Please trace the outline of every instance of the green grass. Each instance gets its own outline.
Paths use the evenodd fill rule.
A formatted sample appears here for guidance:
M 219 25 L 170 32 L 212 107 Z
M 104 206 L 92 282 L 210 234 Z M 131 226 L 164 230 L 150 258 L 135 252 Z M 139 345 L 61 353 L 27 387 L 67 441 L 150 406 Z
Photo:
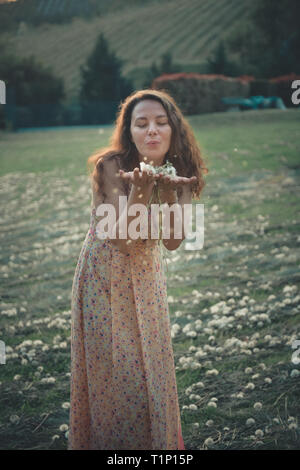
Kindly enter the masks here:
M 291 338 L 299 339 L 299 242 L 299 152 L 300 148 L 299 110 L 209 114 L 189 117 L 210 172 L 206 177 L 207 183 L 200 200 L 205 206 L 205 247 L 198 252 L 185 251 L 183 245 L 175 252 L 164 252 L 168 264 L 167 279 L 171 324 L 177 323 L 181 328 L 173 342 L 184 441 L 187 449 L 207 448 L 206 438 L 213 438 L 212 449 L 298 449 L 300 440 L 299 427 L 299 378 L 289 375 L 300 366 L 292 363 Z M 108 144 L 112 126 L 106 126 L 101 134 L 97 128 L 86 128 L 10 133 L 0 133 L 1 171 L 0 175 L 2 208 L 0 261 L 1 295 L 0 338 L 17 353 L 17 357 L 8 356 L 6 364 L 0 366 L 0 449 L 65 449 L 67 444 L 65 433 L 58 428 L 63 424 L 68 424 L 68 410 L 61 406 L 69 400 L 71 283 L 79 254 L 89 223 L 91 195 L 86 172 L 86 158 L 96 149 Z M 183 356 L 196 358 L 194 347 L 206 351 L 206 355 L 199 359 L 200 368 L 183 370 L 180 360 Z M 185 336 L 182 327 L 199 319 L 203 322 L 195 338 Z M 223 348 L 227 341 L 235 337 L 244 344 L 256 343 L 248 348 L 250 355 L 240 347 Z M 212 313 L 210 308 L 223 300 L 232 311 Z M 201 381 L 204 386 L 191 391 L 201 398 L 191 400 L 186 388 Z M 28 339 L 42 341 L 42 345 L 29 345 L 22 351 L 14 349 Z M 210 325 L 212 320 L 220 320 L 234 315 L 230 323 Z M 55 376 L 55 384 L 43 384 L 40 379 Z M 284 286 L 296 286 L 290 296 L 283 293 Z M 218 398 L 217 408 L 207 407 L 212 397 Z M 234 313 L 246 307 L 246 317 L 235 317 Z M 267 314 L 269 321 L 254 319 L 259 314 Z M 257 401 L 263 404 L 262 410 L 257 411 L 252 407 Z M 182 409 L 192 403 L 197 404 L 198 410 Z M 219 374 L 215 376 L 205 375 L 211 369 L 217 369 Z M 264 431 L 263 437 L 252 437 L 259 428 Z M 247 418 L 255 418 L 255 425 L 246 425 Z M 20 416 L 17 424 L 10 421 L 12 415 Z M 7 312 L 14 307 L 17 315 L 8 316 Z M 253 390 L 245 388 L 250 381 L 256 386 Z M 295 418 L 296 428 L 291 427 L 291 417 Z M 37 352 L 32 358 L 29 353 L 33 348 Z M 244 372 L 247 367 L 252 367 L 252 373 Z M 233 394 L 244 393 L 239 399 Z M 276 340 L 273 345 L 267 335 Z M 197 299 L 195 289 L 202 295 Z M 65 319 L 65 323 L 51 323 Z M 41 365 L 40 377 L 36 375 Z

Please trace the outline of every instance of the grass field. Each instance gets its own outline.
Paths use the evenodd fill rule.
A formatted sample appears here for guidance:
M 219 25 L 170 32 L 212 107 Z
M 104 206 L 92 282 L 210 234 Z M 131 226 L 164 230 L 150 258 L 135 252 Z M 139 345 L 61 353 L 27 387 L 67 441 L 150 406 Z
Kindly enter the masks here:
M 192 116 L 188 119 L 202 148 L 210 172 L 206 177 L 206 187 L 199 202 L 204 204 L 205 220 L 204 249 L 194 252 L 184 250 L 184 245 L 174 252 L 166 252 L 168 292 L 178 388 L 184 439 L 187 449 L 300 449 L 300 407 L 299 366 L 292 343 L 300 339 L 300 296 L 299 292 L 300 226 L 299 198 L 300 162 L 300 114 L 298 110 L 267 110 Z M 1 264 L 0 339 L 6 344 L 6 363 L 0 366 L 0 449 L 66 449 L 69 414 L 70 346 L 70 301 L 72 279 L 82 243 L 89 225 L 91 192 L 86 174 L 86 159 L 91 152 L 107 144 L 112 128 L 106 127 L 7 133 L 0 133 L 1 172 L 0 177 L 1 207 Z
M 95 44 L 97 37 L 101 32 L 109 42 L 109 46 L 124 62 L 122 71 L 125 76 L 131 78 L 136 89 L 143 86 L 146 71 L 154 61 L 158 62 L 165 52 L 172 51 L 175 64 L 184 64 L 184 71 L 202 71 L 207 58 L 216 47 L 220 39 L 225 39 L 228 35 L 250 12 L 254 4 L 249 0 L 198 0 L 170 0 L 129 6 L 120 10 L 110 11 L 105 15 L 87 21 L 81 18 L 74 18 L 70 24 L 43 24 L 34 28 L 26 25 L 17 32 L 4 35 L 5 42 L 10 45 L 15 53 L 21 57 L 33 55 L 42 63 L 51 67 L 54 73 L 65 80 L 67 101 L 77 97 L 80 86 L 80 66 L 84 64 Z

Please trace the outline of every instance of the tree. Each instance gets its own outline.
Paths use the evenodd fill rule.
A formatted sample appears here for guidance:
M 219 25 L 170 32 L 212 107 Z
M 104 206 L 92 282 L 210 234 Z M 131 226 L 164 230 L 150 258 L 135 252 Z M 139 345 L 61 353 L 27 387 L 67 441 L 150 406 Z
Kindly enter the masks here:
M 170 74 L 174 73 L 179 70 L 178 69 L 179 67 L 173 63 L 172 55 L 171 52 L 167 51 L 167 52 L 163 54 L 160 58 L 160 64 L 157 66 L 155 61 L 152 63 L 150 68 L 147 73 L 143 86 L 144 88 L 152 86 L 151 85 L 151 84 L 155 78 L 163 74 Z
M 133 90 L 132 84 L 121 75 L 121 69 L 123 62 L 121 59 L 117 58 L 115 54 L 109 50 L 108 42 L 106 40 L 102 32 L 98 37 L 95 47 L 91 54 L 88 58 L 85 65 L 80 67 L 82 83 L 79 96 L 80 96 L 81 101 L 96 101 L 101 100 L 110 101 L 120 101 L 130 94 Z
M 227 41 L 230 52 L 237 54 L 243 67 L 242 73 L 246 74 L 255 75 L 261 78 L 268 78 L 280 75 L 286 75 L 293 72 L 300 73 L 300 40 L 299 17 L 299 0 L 283 0 L 279 1 L 269 0 L 255 0 L 252 13 L 246 22 L 240 24 L 238 28 L 232 32 Z
M 0 77 L 5 83 L 7 100 L 3 111 L 9 113 L 10 126 L 15 127 L 27 125 L 33 126 L 48 125 L 59 123 L 62 101 L 65 96 L 64 84 L 63 79 L 59 78 L 54 75 L 49 67 L 46 67 L 37 61 L 33 56 L 22 58 L 17 57 L 4 49 L 0 63 Z M 20 118 L 26 115 L 26 119 Z
M 220 41 L 217 47 L 214 51 L 212 55 L 207 59 L 208 69 L 208 73 L 218 74 L 222 74 L 228 76 L 233 76 L 238 75 L 238 68 L 233 62 L 228 59 L 228 57 L 225 46 L 223 41 Z

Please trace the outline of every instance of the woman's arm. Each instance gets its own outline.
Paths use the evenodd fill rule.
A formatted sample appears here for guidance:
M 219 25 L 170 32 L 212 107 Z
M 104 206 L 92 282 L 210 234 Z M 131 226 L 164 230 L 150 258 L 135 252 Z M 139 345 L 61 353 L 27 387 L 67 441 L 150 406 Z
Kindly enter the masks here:
M 185 238 L 184 227 L 184 204 L 192 204 L 192 193 L 191 189 L 189 185 L 184 185 L 182 188 L 182 193 L 179 199 L 177 199 L 177 194 L 176 190 L 162 191 L 160 196 L 162 204 L 163 203 L 167 202 L 170 208 L 173 203 L 178 203 L 181 209 L 182 219 L 182 226 L 181 230 L 182 235 L 181 238 L 174 238 L 175 224 L 175 219 L 174 212 L 170 210 L 170 235 L 169 239 L 163 239 L 163 243 L 166 248 L 171 251 L 176 250 L 180 246 L 182 242 Z
M 116 220 L 111 232 L 111 242 L 117 246 L 122 253 L 127 254 L 129 253 L 131 246 L 136 240 L 131 238 L 128 232 L 128 228 L 132 220 L 136 219 L 136 215 L 129 215 L 130 208 L 135 204 L 143 204 L 147 213 L 147 220 L 144 221 L 148 223 L 148 216 L 147 205 L 151 197 L 154 182 L 158 179 L 158 175 L 149 175 L 144 169 L 141 173 L 137 167 L 133 172 L 128 172 L 128 173 L 121 171 L 116 173 L 116 169 L 112 164 L 111 166 L 107 165 L 105 182 L 106 186 L 118 188 L 118 190 L 114 189 L 114 194 L 112 194 L 112 189 L 109 190 L 110 195 L 107 202 L 112 202 L 116 211 Z M 127 205 L 119 215 L 119 197 L 122 193 L 121 186 L 122 188 L 121 180 L 122 178 L 132 183 L 131 189 L 128 199 L 126 198 Z M 120 238 L 120 233 L 125 234 L 124 238 Z

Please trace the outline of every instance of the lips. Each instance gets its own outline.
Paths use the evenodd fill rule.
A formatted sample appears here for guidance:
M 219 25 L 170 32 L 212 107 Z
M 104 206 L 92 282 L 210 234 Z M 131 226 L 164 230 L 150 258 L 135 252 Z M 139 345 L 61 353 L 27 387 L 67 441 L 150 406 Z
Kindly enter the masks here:
M 161 142 L 157 141 L 150 141 L 145 144 L 149 145 L 153 145 L 158 144 Z

